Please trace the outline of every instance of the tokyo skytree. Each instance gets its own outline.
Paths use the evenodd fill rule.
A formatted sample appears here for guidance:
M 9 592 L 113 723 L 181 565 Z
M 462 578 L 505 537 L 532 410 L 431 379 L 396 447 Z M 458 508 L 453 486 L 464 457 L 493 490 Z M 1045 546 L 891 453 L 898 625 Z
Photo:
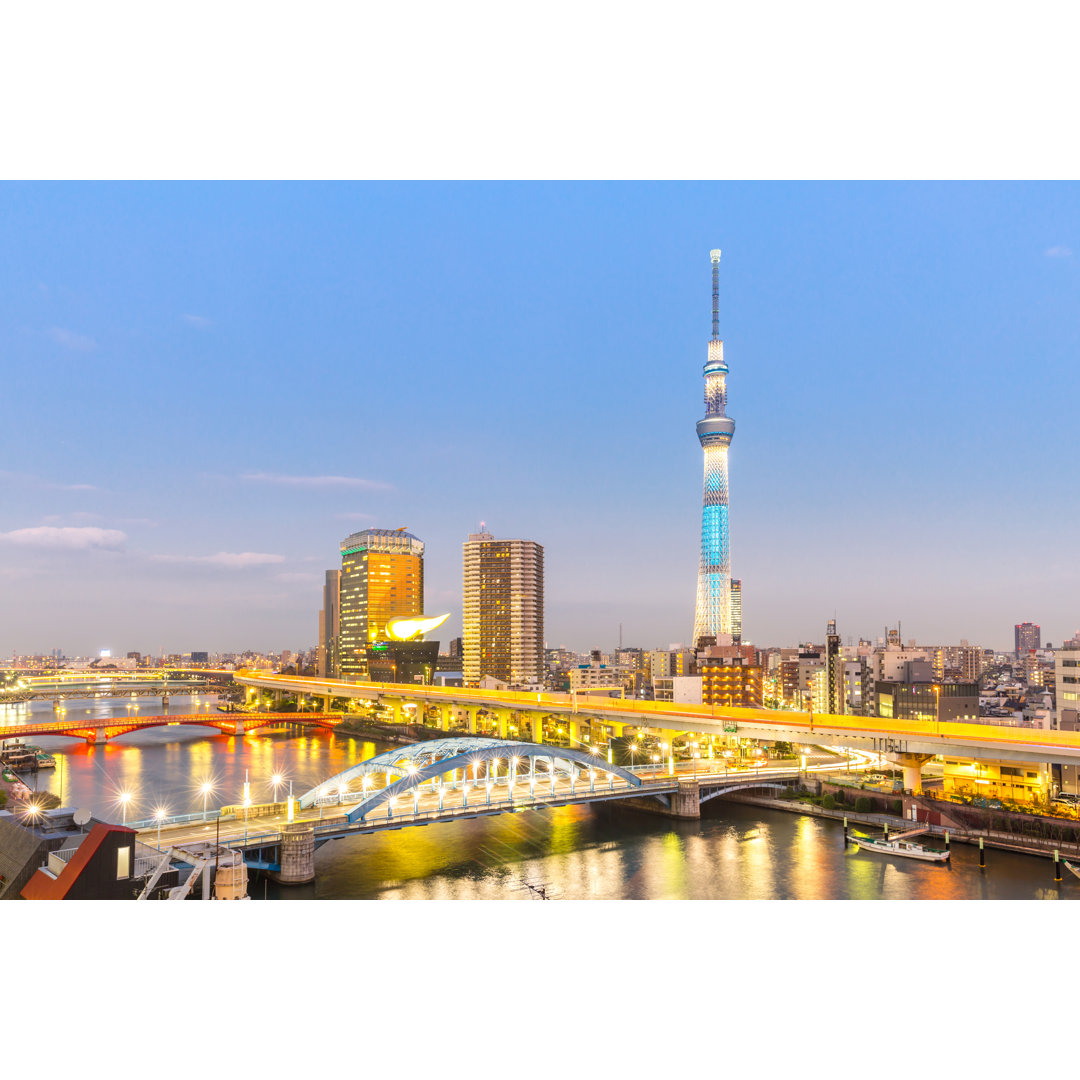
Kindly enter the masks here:
M 712 336 L 708 346 L 708 358 L 704 368 L 705 392 L 705 417 L 697 423 L 696 430 L 704 455 L 704 473 L 701 542 L 693 639 L 693 648 L 702 636 L 714 636 L 731 633 L 729 526 L 728 497 L 728 451 L 735 429 L 735 422 L 725 415 L 727 399 L 726 386 L 727 367 L 724 360 L 723 343 L 719 336 L 719 265 L 721 250 L 710 251 L 712 267 Z

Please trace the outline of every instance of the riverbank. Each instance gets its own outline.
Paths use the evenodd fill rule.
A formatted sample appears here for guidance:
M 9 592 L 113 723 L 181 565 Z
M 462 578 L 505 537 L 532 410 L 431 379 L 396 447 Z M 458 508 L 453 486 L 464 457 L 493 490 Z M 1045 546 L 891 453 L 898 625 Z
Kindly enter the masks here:
M 983 846 L 1020 854 L 1052 859 L 1056 850 L 1063 857 L 1080 858 L 1080 843 L 1032 837 L 1019 839 L 1015 834 L 989 828 L 975 829 L 912 821 L 897 815 L 878 813 L 861 813 L 848 809 L 827 809 L 814 803 L 791 799 L 775 799 L 740 793 L 723 796 L 726 801 L 781 810 L 792 813 L 879 828 L 883 830 L 887 827 L 894 833 L 916 828 L 926 830 L 927 834 L 966 844 L 977 845 L 982 841 Z

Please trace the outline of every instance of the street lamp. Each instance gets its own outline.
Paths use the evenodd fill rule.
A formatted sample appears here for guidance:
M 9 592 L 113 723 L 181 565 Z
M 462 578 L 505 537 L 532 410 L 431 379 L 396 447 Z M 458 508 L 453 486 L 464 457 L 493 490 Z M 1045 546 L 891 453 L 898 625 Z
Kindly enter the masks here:
M 940 735 L 940 700 L 941 686 L 936 684 L 932 687 L 935 694 L 935 717 L 936 733 Z
M 247 844 L 248 826 L 248 809 L 251 804 L 251 798 L 246 796 L 243 803 L 244 807 L 244 843 Z
M 280 787 L 284 782 L 284 779 L 281 774 L 276 772 L 272 776 L 270 782 L 273 789 L 275 804 L 278 800 L 278 791 Z
M 212 783 L 206 780 L 201 786 L 200 790 L 203 797 L 203 821 L 205 822 L 207 818 L 207 799 L 213 788 Z
M 126 825 L 126 816 L 127 806 L 132 797 L 131 792 L 120 792 L 119 798 L 122 808 L 122 823 Z
M 157 845 L 160 851 L 160 833 L 162 821 L 164 820 L 167 815 L 167 811 L 165 807 L 158 807 L 155 811 L 154 816 L 157 822 Z

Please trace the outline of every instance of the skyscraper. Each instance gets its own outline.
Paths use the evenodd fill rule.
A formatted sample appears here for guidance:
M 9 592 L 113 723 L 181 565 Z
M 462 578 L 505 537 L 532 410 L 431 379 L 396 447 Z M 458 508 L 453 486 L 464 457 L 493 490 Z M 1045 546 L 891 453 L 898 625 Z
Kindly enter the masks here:
M 387 641 L 386 623 L 395 616 L 418 616 L 423 614 L 423 542 L 403 530 L 368 529 L 351 535 L 341 542 L 342 565 L 339 589 L 339 638 L 338 661 L 340 676 L 351 681 L 368 679 L 367 645 Z
M 338 657 L 340 626 L 339 596 L 341 572 L 337 570 L 327 570 L 325 576 L 325 582 L 323 592 L 323 606 L 319 613 L 317 665 L 317 674 L 321 677 L 338 678 Z
M 712 309 L 712 337 L 708 345 L 708 358 L 704 368 L 705 392 L 705 417 L 697 423 L 696 430 L 704 455 L 704 474 L 701 543 L 693 638 L 695 646 L 700 638 L 711 636 L 718 642 L 721 635 L 731 635 L 729 530 L 728 511 L 728 451 L 735 428 L 735 422 L 726 416 L 726 378 L 728 371 L 723 354 L 723 343 L 719 336 L 719 273 L 720 249 L 711 251 L 713 292 Z
M 1018 659 L 1022 658 L 1030 649 L 1039 649 L 1041 645 L 1041 628 L 1039 624 L 1025 622 L 1020 624 L 1016 624 L 1014 628 L 1014 638 L 1015 654 Z
M 542 680 L 544 669 L 543 591 L 544 569 L 543 546 L 531 540 L 496 540 L 491 533 L 470 534 L 463 548 L 463 677 L 466 686 L 475 686 L 482 676 L 492 676 L 516 686 L 537 684 Z

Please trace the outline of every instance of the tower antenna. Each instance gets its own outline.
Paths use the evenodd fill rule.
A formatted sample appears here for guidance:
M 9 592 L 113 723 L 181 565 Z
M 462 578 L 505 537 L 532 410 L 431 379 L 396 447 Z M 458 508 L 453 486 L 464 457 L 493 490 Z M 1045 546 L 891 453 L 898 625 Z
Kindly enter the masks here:
M 721 249 L 714 249 L 709 252 L 712 265 L 712 341 L 719 340 L 719 274 L 718 270 L 721 253 Z

